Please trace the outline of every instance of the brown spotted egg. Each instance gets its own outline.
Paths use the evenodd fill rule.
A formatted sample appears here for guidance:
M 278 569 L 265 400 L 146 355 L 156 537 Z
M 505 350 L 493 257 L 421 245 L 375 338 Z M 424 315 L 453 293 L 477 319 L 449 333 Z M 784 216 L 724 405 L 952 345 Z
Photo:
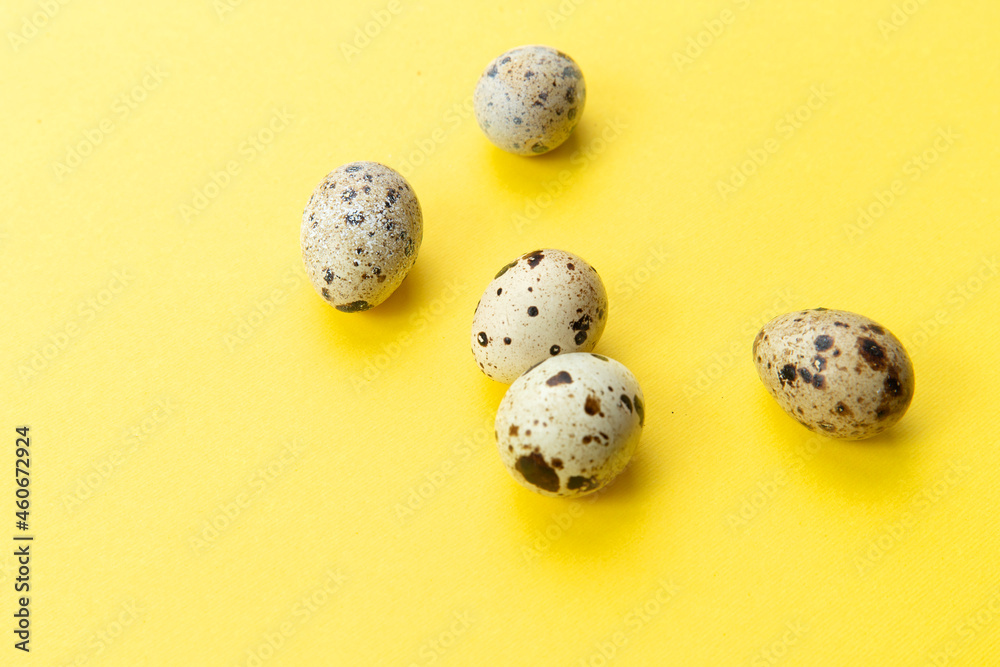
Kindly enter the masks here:
M 876 435 L 899 421 L 907 410 L 914 392 L 914 373 L 911 361 L 901 342 L 889 331 L 868 318 L 850 312 L 820 308 L 789 313 L 772 320 L 761 329 L 753 344 L 754 361 L 760 378 L 769 392 L 787 413 L 809 429 L 831 437 L 846 439 L 862 439 Z
M 576 255 L 556 249 L 543 249 L 525 254 L 503 267 L 489 284 L 476 307 L 471 330 L 471 349 L 478 365 L 486 375 L 501 382 L 510 383 L 531 366 L 549 357 L 572 352 L 588 352 L 594 349 L 605 327 L 608 311 L 607 293 L 600 277 L 592 266 Z
M 354 162 L 340 166 L 324 178 L 315 189 L 304 211 L 300 239 L 303 259 L 308 277 L 316 290 L 328 303 L 343 312 L 358 312 L 374 307 L 386 299 L 401 283 L 415 262 L 422 238 L 422 214 L 416 195 L 405 179 L 394 170 L 376 162 Z
M 548 152 L 561 144 L 569 137 L 582 115 L 586 97 L 586 89 L 582 73 L 576 62 L 566 54 L 547 46 L 529 45 L 515 48 L 500 55 L 486 68 L 476 87 L 473 100 L 475 114 L 480 127 L 492 143 L 503 150 L 519 155 L 531 156 Z
M 638 444 L 644 422 L 644 401 L 642 392 L 634 375 L 621 363 L 603 356 L 590 353 L 573 353 L 547 359 L 519 377 L 508 389 L 498 410 L 495 422 L 495 433 L 501 460 L 515 480 L 528 489 L 547 496 L 573 497 L 592 492 L 608 484 L 626 467 Z

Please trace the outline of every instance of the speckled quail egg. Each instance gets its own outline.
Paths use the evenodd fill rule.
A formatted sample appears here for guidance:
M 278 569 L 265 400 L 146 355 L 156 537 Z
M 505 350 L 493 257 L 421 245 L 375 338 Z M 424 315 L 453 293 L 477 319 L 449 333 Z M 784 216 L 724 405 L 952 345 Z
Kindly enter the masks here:
M 820 308 L 789 313 L 772 320 L 761 329 L 753 344 L 753 354 L 758 374 L 768 391 L 788 414 L 808 428 L 828 436 L 845 439 L 862 439 L 876 435 L 899 421 L 907 410 L 914 392 L 914 371 L 909 357 L 900 341 L 889 331 L 868 318 L 850 312 Z
M 605 327 L 608 311 L 608 298 L 603 282 L 595 269 L 580 257 L 560 250 L 546 249 L 527 253 L 503 267 L 486 289 L 476 308 L 471 331 L 471 347 L 477 363 L 486 375 L 501 382 L 510 383 L 531 366 L 549 357 L 572 352 L 588 352 L 594 349 Z
M 642 392 L 634 375 L 620 362 L 592 353 L 573 353 L 547 359 L 519 377 L 508 389 L 498 410 L 495 422 L 495 434 L 501 459 L 512 476 L 523 486 L 542 495 L 567 497 L 583 495 L 607 485 L 624 469 L 636 449 L 644 422 L 644 402 Z
M 386 299 L 401 283 L 415 262 L 422 238 L 422 216 L 420 206 L 413 189 L 399 173 L 379 163 L 362 161 L 342 165 L 325 177 L 315 189 L 304 210 L 300 238 L 303 259 L 308 277 L 316 290 L 328 303 L 343 312 L 358 312 L 374 307 Z
M 547 46 L 529 45 L 515 48 L 497 57 L 486 69 L 479 80 L 474 93 L 474 111 L 480 127 L 492 143 L 505 151 L 526 156 L 541 154 L 556 148 L 568 138 L 579 121 L 584 110 L 586 91 L 583 75 L 577 63 L 565 53 Z

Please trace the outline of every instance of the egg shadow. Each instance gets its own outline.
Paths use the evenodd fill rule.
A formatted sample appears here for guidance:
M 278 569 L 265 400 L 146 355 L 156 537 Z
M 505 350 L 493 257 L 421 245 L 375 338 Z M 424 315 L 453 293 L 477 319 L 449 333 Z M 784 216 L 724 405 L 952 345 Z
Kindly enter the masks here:
M 604 487 L 588 494 L 571 497 L 550 497 L 535 493 L 517 483 L 511 485 L 509 504 L 516 507 L 520 522 L 526 531 L 545 530 L 555 517 L 567 514 L 576 518 L 572 530 L 564 529 L 573 538 L 565 542 L 575 549 L 585 542 L 589 552 L 613 549 L 620 545 L 625 533 L 636 529 L 642 522 L 641 516 L 646 510 L 646 504 L 637 502 L 641 498 L 651 496 L 653 485 L 653 477 L 645 463 L 652 459 L 652 455 L 638 451 L 619 475 Z M 654 447 L 650 442 L 641 441 L 639 448 Z
M 424 275 L 425 271 L 417 261 L 410 270 L 402 282 L 385 301 L 366 311 L 359 313 L 363 318 L 382 323 L 408 316 L 414 308 L 425 285 Z
M 418 266 L 414 266 L 396 290 L 383 302 L 368 310 L 351 313 L 342 312 L 320 297 L 314 304 L 320 325 L 319 330 L 331 349 L 342 350 L 346 346 L 356 347 L 367 353 L 378 350 L 404 332 L 410 316 L 426 291 L 423 277 L 424 271 Z
M 557 185 L 560 193 L 565 194 L 578 182 L 576 171 L 581 168 L 574 164 L 573 157 L 590 136 L 590 130 L 581 122 L 561 145 L 543 154 L 528 156 L 515 155 L 488 143 L 486 150 L 498 185 L 524 196 L 535 197 L 548 192 L 544 186 L 553 182 Z
M 612 504 L 620 502 L 627 502 L 643 492 L 645 485 L 644 473 L 636 468 L 642 463 L 632 460 L 619 475 L 612 480 L 608 485 L 592 494 L 581 497 L 581 500 L 597 504 Z
M 588 129 L 589 125 L 585 125 L 581 122 L 574 129 L 568 138 L 561 144 L 555 148 L 542 154 L 535 156 L 531 156 L 541 165 L 547 165 L 548 163 L 555 162 L 560 164 L 569 162 L 569 158 L 578 150 L 582 142 L 581 136 L 586 137 L 589 131 Z
M 509 385 L 492 379 L 487 376 L 477 367 L 476 372 L 480 381 L 479 392 L 482 404 L 486 406 L 494 415 L 507 391 L 509 389 Z M 469 358 L 471 363 L 476 364 L 470 350 Z
M 537 495 L 515 483 L 511 484 L 510 499 L 503 504 L 515 507 L 515 516 L 512 523 L 520 535 L 517 540 L 533 550 L 543 567 L 564 568 L 569 561 L 588 567 L 609 557 L 619 557 L 624 545 L 634 544 L 636 535 L 643 529 L 652 506 L 649 502 L 638 502 L 645 494 L 649 494 L 649 477 L 637 467 L 630 465 L 606 487 L 591 494 L 572 498 L 553 498 Z
M 873 437 L 861 440 L 848 440 L 828 437 L 821 433 L 807 429 L 790 418 L 762 387 L 758 396 L 762 424 L 772 432 L 771 442 L 789 456 L 796 474 L 824 488 L 855 499 L 877 502 L 896 495 L 901 482 L 908 478 L 917 459 L 911 421 L 908 425 L 905 418 L 892 427 Z

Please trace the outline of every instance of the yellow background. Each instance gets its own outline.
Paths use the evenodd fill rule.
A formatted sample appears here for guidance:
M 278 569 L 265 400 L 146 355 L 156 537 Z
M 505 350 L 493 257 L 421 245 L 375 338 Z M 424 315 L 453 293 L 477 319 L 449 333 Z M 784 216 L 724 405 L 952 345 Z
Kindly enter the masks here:
M 0 49 L 0 238 L 2 341 L 3 541 L 13 534 L 14 427 L 29 424 L 32 438 L 32 652 L 28 660 L 12 647 L 15 563 L 9 547 L 1 559 L 2 664 L 88 665 L 519 664 L 989 664 L 1000 646 L 998 380 L 1000 96 L 1000 5 L 972 0 L 811 3 L 771 0 L 658 3 L 588 1 L 287 3 L 196 0 L 153 9 L 147 3 L 5 1 Z M 647 424 L 634 465 L 604 494 L 576 503 L 533 496 L 510 479 L 495 454 L 491 422 L 505 388 L 480 374 L 468 349 L 473 306 L 495 271 L 518 254 L 542 247 L 569 249 L 594 263 L 609 289 L 610 321 L 597 349 L 633 369 L 647 396 Z M 916 367 L 917 393 L 905 420 L 884 436 L 856 444 L 818 439 L 783 414 L 756 378 L 749 350 L 758 326 L 783 311 L 820 305 L 863 313 L 891 329 L 907 345 Z M 334 167 L 352 160 L 377 160 L 404 172 L 420 197 L 426 226 L 417 264 L 398 293 L 372 312 L 346 316 L 325 305 L 305 280 L 297 241 L 302 209 L 316 183 Z M 520 159 L 489 146 L 468 110 L 474 84 L 493 56 L 524 43 L 548 43 L 572 54 L 585 72 L 589 100 L 575 137 L 551 155 Z

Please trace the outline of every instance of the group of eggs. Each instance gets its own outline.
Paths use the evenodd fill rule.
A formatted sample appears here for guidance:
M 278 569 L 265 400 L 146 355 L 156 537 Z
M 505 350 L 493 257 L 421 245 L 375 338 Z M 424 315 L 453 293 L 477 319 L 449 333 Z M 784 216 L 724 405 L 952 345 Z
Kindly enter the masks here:
M 635 376 L 621 363 L 593 352 L 609 317 L 607 292 L 596 270 L 582 258 L 562 250 L 546 249 L 527 253 L 501 268 L 484 292 L 473 317 L 470 343 L 478 366 L 491 379 L 510 384 L 496 414 L 495 433 L 500 457 L 510 474 L 525 487 L 547 496 L 578 496 L 604 487 L 624 469 L 636 448 L 645 419 L 644 397 Z M 787 313 L 764 326 L 753 343 L 754 361 L 762 382 L 786 412 L 808 428 L 835 438 L 858 439 L 873 436 L 899 421 L 911 401 L 914 384 L 913 365 L 899 340 L 876 322 L 846 311 L 816 309 Z M 376 162 L 353 162 L 335 169 L 317 185 L 304 211 L 300 238 L 304 263 L 311 283 L 326 302 L 343 312 L 361 312 L 382 303 L 401 283 L 414 263 L 422 240 L 422 213 L 414 190 L 398 172 Z M 519 155 L 538 155 L 555 148 L 569 137 L 582 114 L 587 94 L 582 73 L 570 56 L 546 46 L 522 46 L 500 55 L 484 71 L 475 89 L 474 109 L 480 127 L 495 146 Z

